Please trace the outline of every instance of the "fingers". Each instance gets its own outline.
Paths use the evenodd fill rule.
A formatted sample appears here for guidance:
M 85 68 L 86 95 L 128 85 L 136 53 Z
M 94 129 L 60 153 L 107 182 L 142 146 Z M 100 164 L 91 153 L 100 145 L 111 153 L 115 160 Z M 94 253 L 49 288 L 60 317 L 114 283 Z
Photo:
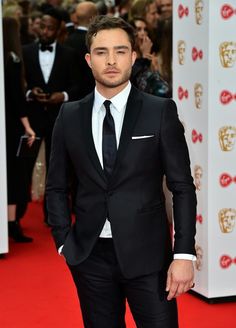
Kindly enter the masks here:
M 189 282 L 183 283 L 171 282 L 169 289 L 166 289 L 166 291 L 170 291 L 169 292 L 167 296 L 167 300 L 170 300 L 177 297 L 182 294 L 187 292 L 189 290 L 194 287 L 195 284 L 193 283 L 189 284 Z

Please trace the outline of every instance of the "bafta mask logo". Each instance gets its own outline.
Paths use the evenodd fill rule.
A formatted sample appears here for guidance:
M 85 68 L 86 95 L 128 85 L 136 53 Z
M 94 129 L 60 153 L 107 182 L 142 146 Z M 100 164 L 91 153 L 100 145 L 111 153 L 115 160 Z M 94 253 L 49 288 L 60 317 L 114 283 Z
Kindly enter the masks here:
M 181 40 L 179 40 L 177 46 L 178 50 L 177 48 L 178 56 L 178 61 L 180 65 L 184 65 L 185 63 L 186 48 L 186 44 L 185 41 Z
M 234 149 L 236 138 L 236 127 L 232 126 L 224 126 L 219 129 L 219 140 L 220 146 L 222 151 L 231 151 Z
M 202 102 L 203 92 L 203 88 L 202 84 L 198 83 L 195 83 L 194 85 L 194 89 L 195 105 L 196 109 L 201 109 L 202 107 Z
M 235 94 L 227 90 L 223 90 L 220 94 L 220 102 L 224 105 L 226 105 L 230 103 L 234 100 L 236 100 L 236 92 Z
M 202 270 L 203 262 L 203 251 L 202 247 L 196 244 L 195 247 L 196 255 L 196 259 L 195 264 L 196 270 L 200 271 Z
M 196 190 L 200 191 L 202 187 L 202 183 L 203 171 L 202 167 L 199 165 L 195 165 L 194 168 L 194 182 L 196 189 Z
M 222 255 L 220 258 L 219 262 L 222 269 L 226 269 L 230 267 L 232 264 L 236 264 L 236 257 L 234 257 L 234 258 L 228 255 Z
M 230 18 L 234 15 L 236 15 L 236 9 L 231 6 L 232 5 L 226 4 L 222 6 L 221 9 L 221 14 L 222 18 L 226 20 Z
M 184 87 L 179 86 L 178 89 L 178 96 L 179 100 L 188 99 L 188 90 L 183 88 Z
M 236 209 L 228 208 L 224 208 L 220 210 L 218 214 L 219 220 L 220 230 L 221 228 L 222 233 L 229 233 L 233 231 L 235 225 L 236 215 Z
M 219 182 L 221 186 L 221 187 L 225 188 L 229 186 L 233 183 L 235 183 L 236 185 L 236 176 L 232 176 L 228 173 L 222 173 L 219 178 Z
M 221 64 L 224 68 L 229 68 L 233 67 L 236 60 L 236 42 L 232 42 L 231 40 L 230 42 L 224 41 L 226 42 L 222 42 L 219 47 L 219 53 Z
M 203 21 L 203 14 L 204 4 L 203 0 L 195 0 L 195 18 L 196 24 L 201 25 Z
M 178 7 L 178 15 L 180 19 L 184 17 L 185 16 L 187 17 L 189 14 L 189 9 L 188 7 L 184 7 L 181 3 Z

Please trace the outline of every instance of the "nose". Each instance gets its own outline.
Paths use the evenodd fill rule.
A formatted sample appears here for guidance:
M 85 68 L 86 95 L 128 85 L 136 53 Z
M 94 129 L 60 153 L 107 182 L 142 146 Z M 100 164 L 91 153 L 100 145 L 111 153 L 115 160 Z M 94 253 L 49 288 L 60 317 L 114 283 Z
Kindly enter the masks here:
M 116 62 L 115 53 L 111 52 L 109 54 L 108 52 L 107 60 L 107 64 L 113 66 L 111 65 L 115 65 Z

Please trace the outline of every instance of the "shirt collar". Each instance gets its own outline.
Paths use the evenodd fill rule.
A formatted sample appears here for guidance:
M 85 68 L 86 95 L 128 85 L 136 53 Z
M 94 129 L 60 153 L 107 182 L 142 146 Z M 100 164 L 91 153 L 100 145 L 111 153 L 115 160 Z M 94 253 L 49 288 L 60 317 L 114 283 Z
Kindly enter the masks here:
M 125 108 L 128 98 L 131 89 L 131 85 L 130 81 L 129 81 L 126 87 L 119 93 L 110 99 L 109 99 L 112 103 L 112 104 L 117 111 L 120 112 Z M 104 102 L 107 99 L 98 92 L 96 87 L 95 86 L 94 101 L 94 110 L 98 112 L 101 109 Z
M 55 52 L 55 50 L 57 42 L 55 41 L 52 43 L 48 45 L 52 46 L 53 50 L 52 52 Z M 40 51 L 40 48 L 39 49 Z
M 87 31 L 89 29 L 87 27 L 83 26 L 77 26 L 77 29 L 80 30 Z

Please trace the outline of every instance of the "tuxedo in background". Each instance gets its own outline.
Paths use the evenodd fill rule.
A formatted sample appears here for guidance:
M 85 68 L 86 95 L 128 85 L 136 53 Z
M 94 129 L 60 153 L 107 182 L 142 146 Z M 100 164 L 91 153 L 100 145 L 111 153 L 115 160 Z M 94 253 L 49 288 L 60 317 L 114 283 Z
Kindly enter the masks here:
M 49 75 L 48 81 L 45 81 L 39 59 L 40 43 L 33 43 L 23 47 L 23 55 L 26 81 L 28 90 L 31 90 L 35 87 L 39 87 L 46 93 L 50 95 L 55 92 L 66 92 L 70 101 L 73 100 L 78 99 L 78 91 L 76 63 L 76 58 L 73 50 L 57 43 L 55 45 L 55 56 L 51 71 Z M 57 116 L 62 103 L 51 105 L 45 105 L 40 103 L 36 100 L 29 98 L 27 103 L 28 107 L 28 117 L 33 128 L 36 132 L 37 136 L 45 138 L 47 164 L 50 152 L 51 136 L 52 130 Z

